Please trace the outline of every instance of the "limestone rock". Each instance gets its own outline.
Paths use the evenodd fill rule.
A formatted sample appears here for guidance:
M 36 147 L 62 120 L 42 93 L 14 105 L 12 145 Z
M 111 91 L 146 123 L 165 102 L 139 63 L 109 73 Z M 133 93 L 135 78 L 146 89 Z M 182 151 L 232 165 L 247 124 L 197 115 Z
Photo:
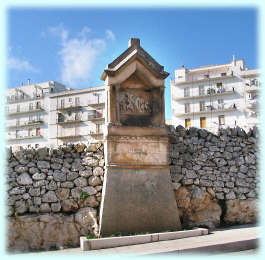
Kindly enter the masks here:
M 33 183 L 33 182 L 29 174 L 24 172 L 25 173 L 23 173 L 17 177 L 17 183 L 21 185 L 29 185 Z
M 76 201 L 72 199 L 69 199 L 65 200 L 61 202 L 62 210 L 65 212 L 73 212 L 77 211 L 79 207 Z
M 54 191 L 49 191 L 42 196 L 42 201 L 45 202 L 57 202 L 58 200 L 58 199 Z
M 238 200 L 229 200 L 225 202 L 226 208 L 226 212 L 224 218 L 224 220 L 226 223 L 234 225 L 235 224 L 242 224 L 255 223 L 257 219 L 257 200 L 255 199 L 240 200 L 236 199 Z

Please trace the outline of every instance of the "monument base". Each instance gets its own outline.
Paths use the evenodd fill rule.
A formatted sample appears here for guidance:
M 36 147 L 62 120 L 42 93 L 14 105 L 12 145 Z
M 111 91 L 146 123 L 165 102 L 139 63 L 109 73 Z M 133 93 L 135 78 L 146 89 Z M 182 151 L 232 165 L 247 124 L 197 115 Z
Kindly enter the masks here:
M 125 235 L 131 233 L 154 232 L 160 232 L 168 230 L 181 230 L 181 225 L 178 213 L 177 205 L 171 183 L 169 168 L 165 167 L 163 168 L 153 167 L 149 168 L 129 167 L 125 168 L 115 167 L 106 167 L 103 191 L 103 195 L 100 212 L 100 235 L 109 235 L 119 233 Z

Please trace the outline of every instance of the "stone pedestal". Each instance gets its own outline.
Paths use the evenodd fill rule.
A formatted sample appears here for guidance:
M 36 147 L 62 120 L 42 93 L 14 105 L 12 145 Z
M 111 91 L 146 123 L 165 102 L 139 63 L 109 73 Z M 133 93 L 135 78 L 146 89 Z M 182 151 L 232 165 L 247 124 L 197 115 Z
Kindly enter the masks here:
M 148 53 L 141 48 L 139 39 L 131 39 L 127 50 L 106 67 L 101 78 L 105 81 L 107 99 L 106 127 L 104 135 L 104 142 L 106 173 L 105 174 L 100 213 L 100 235 L 108 235 L 118 233 L 126 234 L 130 233 L 155 232 L 170 230 L 177 230 L 181 229 L 176 203 L 170 178 L 169 167 L 168 135 L 165 125 L 164 96 L 164 79 L 169 75 Z

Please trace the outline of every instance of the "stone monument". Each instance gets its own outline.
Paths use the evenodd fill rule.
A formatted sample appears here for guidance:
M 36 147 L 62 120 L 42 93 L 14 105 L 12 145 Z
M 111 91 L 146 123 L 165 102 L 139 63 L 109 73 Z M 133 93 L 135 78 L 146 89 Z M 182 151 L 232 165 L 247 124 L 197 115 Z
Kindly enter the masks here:
M 181 226 L 174 194 L 170 178 L 168 133 L 165 127 L 164 79 L 170 74 L 164 71 L 164 67 L 158 64 L 140 45 L 140 39 L 132 38 L 129 42 L 128 49 L 106 67 L 101 77 L 105 82 L 106 92 L 106 118 L 104 134 L 105 164 L 106 170 L 100 212 L 100 235 L 108 235 L 118 233 L 122 234 L 148 232 L 158 232 L 168 230 L 179 230 Z

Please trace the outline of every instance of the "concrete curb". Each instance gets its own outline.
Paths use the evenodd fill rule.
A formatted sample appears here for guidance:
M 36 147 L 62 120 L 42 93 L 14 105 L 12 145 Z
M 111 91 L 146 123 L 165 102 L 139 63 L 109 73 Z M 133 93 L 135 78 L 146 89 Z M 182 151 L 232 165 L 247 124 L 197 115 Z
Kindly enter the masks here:
M 259 239 L 255 237 L 255 239 L 244 240 L 232 242 L 214 244 L 205 246 L 193 247 L 182 249 L 173 250 L 173 251 L 154 253 L 145 255 L 165 255 L 176 254 L 195 253 L 199 253 L 203 254 L 206 253 L 211 254 L 222 253 L 235 252 L 247 250 L 254 249 L 258 248 L 258 243 Z
M 80 237 L 80 246 L 82 251 L 94 250 L 98 249 L 109 248 L 139 244 L 149 243 L 153 242 L 169 240 L 185 238 L 198 236 L 207 235 L 208 233 L 208 229 L 202 228 L 196 228 L 196 229 L 184 231 L 169 232 L 157 233 L 141 235 L 130 236 L 116 237 L 103 238 L 95 239 L 88 239 L 85 237 Z

